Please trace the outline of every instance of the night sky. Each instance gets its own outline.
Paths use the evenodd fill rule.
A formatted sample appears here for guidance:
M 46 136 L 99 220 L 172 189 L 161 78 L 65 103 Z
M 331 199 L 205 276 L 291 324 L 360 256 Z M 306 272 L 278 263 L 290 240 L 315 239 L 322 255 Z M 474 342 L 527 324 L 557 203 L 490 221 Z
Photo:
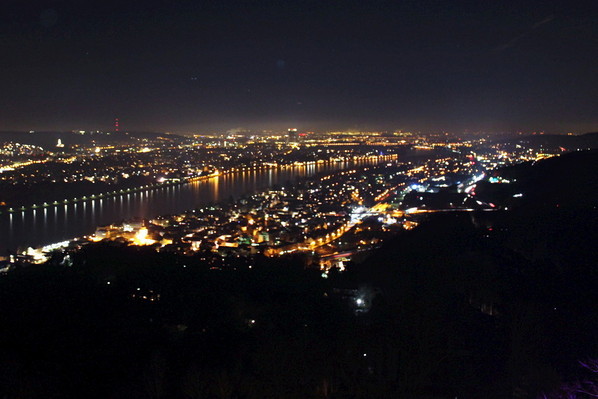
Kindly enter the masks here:
M 0 130 L 39 130 L 110 129 L 115 117 L 120 117 L 122 129 L 195 133 L 220 131 L 239 127 L 258 130 L 297 127 L 303 130 L 356 129 L 398 129 L 426 132 L 490 132 L 543 131 L 553 133 L 598 131 L 598 2 L 504 1 L 259 1 L 47 1 L 3 0 L 0 5 Z

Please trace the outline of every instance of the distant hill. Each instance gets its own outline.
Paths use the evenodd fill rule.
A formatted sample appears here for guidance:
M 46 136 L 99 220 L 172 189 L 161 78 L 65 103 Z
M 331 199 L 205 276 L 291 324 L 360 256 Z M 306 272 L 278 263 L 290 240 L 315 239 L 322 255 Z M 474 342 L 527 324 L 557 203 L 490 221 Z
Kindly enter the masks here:
M 598 168 L 598 150 L 591 150 L 587 151 L 577 151 L 531 163 L 525 163 L 501 169 L 493 173 L 513 182 L 509 184 L 497 184 L 481 183 L 476 190 L 477 194 L 484 200 L 507 206 L 514 206 L 535 207 L 542 206 L 557 207 L 592 208 L 598 206 L 598 176 L 596 172 Z
M 530 135 L 508 140 L 506 141 L 514 141 L 522 143 L 535 148 L 543 148 L 549 150 L 557 150 L 562 147 L 569 151 L 593 149 L 598 148 L 598 132 L 593 132 L 580 135 Z

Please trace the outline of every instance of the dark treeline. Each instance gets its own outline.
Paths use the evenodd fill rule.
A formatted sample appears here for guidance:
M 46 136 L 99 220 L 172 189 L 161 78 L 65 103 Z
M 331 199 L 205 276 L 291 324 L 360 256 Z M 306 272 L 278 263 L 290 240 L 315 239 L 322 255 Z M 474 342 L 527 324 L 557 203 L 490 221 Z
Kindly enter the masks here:
M 0 277 L 0 398 L 416 398 L 537 398 L 579 378 L 579 361 L 598 358 L 598 276 L 595 240 L 596 210 L 582 200 L 579 207 L 557 207 L 548 199 L 541 204 L 525 202 L 506 212 L 486 212 L 432 217 L 414 230 L 404 232 L 343 273 L 332 273 L 325 280 L 317 270 L 305 269 L 301 256 L 273 259 L 258 257 L 225 269 L 204 263 L 200 256 L 186 257 L 116 244 L 99 243 L 85 247 L 66 261 L 59 255 L 44 265 L 20 268 Z

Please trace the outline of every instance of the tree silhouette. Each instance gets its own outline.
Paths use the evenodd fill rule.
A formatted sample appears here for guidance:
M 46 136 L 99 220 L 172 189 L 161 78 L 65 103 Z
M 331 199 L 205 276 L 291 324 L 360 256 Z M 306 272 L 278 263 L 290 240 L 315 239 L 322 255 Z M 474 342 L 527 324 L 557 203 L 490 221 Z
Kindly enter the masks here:
M 150 399 L 159 399 L 163 397 L 165 388 L 166 360 L 162 354 L 158 352 L 155 352 L 147 365 L 143 375 L 144 388 L 147 394 Z

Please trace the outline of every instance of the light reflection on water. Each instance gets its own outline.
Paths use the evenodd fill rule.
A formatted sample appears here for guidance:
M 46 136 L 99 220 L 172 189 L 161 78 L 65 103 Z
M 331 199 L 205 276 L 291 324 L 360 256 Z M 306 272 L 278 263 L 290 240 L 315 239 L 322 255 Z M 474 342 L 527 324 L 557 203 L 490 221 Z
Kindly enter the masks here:
M 119 196 L 102 198 L 13 213 L 3 213 L 0 217 L 0 255 L 4 255 L 7 249 L 13 250 L 29 246 L 39 246 L 94 233 L 97 226 L 119 222 L 136 217 L 148 219 L 161 215 L 180 213 L 213 202 L 225 201 L 278 184 L 282 185 L 299 177 L 310 176 L 320 172 L 337 170 L 352 167 L 356 163 L 334 163 L 332 164 L 314 164 L 289 168 L 248 171 L 218 176 L 208 180 L 197 181 L 187 184 L 157 188 L 143 192 L 128 193 Z M 371 164 L 375 162 L 364 161 L 359 164 Z

